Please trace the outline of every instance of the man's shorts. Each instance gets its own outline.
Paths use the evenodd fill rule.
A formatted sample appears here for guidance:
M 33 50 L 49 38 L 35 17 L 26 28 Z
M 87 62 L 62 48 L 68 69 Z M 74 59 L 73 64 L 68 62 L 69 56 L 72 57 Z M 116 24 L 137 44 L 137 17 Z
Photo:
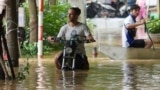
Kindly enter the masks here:
M 145 47 L 145 43 L 144 39 L 137 39 L 139 40 L 134 40 L 132 44 L 131 43 L 130 47 L 139 48 L 144 48 Z

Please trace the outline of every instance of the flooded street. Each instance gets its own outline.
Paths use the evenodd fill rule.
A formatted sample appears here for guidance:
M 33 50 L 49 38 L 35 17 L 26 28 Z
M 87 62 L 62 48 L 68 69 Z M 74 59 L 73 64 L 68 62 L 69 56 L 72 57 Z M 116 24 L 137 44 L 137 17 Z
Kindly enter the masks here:
M 99 54 L 97 58 L 93 58 L 91 54 L 91 48 L 87 48 L 88 56 L 89 56 L 90 70 L 86 71 L 74 70 L 76 71 L 64 71 L 56 70 L 53 61 L 53 56 L 49 56 L 45 57 L 40 61 L 39 61 L 35 58 L 30 58 L 29 61 L 30 67 L 29 71 L 29 75 L 27 75 L 25 80 L 21 81 L 14 80 L 12 81 L 8 81 L 0 80 L 0 85 L 1 89 L 0 90 L 159 90 L 160 88 L 159 83 L 160 85 L 160 64 L 159 60 L 135 60 L 137 59 L 131 60 L 112 60 L 110 59 L 106 56 L 100 53 Z M 20 59 L 20 65 L 22 68 L 24 63 L 25 64 L 26 63 L 24 58 Z
M 31 64 L 30 73 L 26 80 L 18 84 L 13 84 L 17 86 L 17 90 L 68 90 L 159 90 L 160 88 L 159 83 L 160 85 L 160 62 L 155 60 L 147 60 L 149 61 L 144 60 L 138 61 L 139 60 L 123 61 L 117 61 L 119 60 L 114 61 L 112 60 L 96 59 L 96 60 L 92 62 L 91 60 L 90 65 L 90 70 L 86 71 L 57 71 L 54 66 L 52 62 L 48 61 L 43 61 L 43 67 L 36 67 L 36 62 L 32 62 Z

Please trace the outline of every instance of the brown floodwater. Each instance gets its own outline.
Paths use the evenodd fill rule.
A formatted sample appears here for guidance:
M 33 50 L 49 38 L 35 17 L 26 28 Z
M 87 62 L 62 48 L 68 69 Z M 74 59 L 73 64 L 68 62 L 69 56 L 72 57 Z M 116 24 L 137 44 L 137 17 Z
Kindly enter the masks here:
M 15 80 L 8 81 L 6 80 L 0 80 L 0 90 L 160 90 L 160 61 L 158 60 L 135 60 L 137 59 L 131 60 L 112 60 L 106 56 L 101 53 L 100 52 L 97 58 L 92 57 L 91 52 L 91 48 L 87 48 L 86 47 L 88 56 L 89 56 L 90 70 L 84 71 L 79 70 L 71 71 L 66 71 L 56 70 L 55 66 L 53 62 L 54 53 L 51 54 L 51 56 L 44 56 L 44 58 L 43 59 L 31 58 L 28 60 L 30 65 L 29 74 L 26 74 L 26 79 L 21 81 Z M 26 58 L 21 58 L 20 61 L 20 65 L 19 69 L 24 66 L 25 64 L 26 66 Z

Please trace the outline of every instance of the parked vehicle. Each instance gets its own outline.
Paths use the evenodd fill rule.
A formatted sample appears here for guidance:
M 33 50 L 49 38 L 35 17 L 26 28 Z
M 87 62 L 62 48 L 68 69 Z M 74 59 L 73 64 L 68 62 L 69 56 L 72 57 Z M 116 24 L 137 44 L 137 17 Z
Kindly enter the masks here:
M 113 18 L 116 17 L 123 18 L 129 15 L 129 5 L 128 7 L 125 3 L 121 2 L 115 3 L 115 5 L 110 4 L 106 4 L 98 2 L 90 2 L 92 3 L 87 3 L 86 8 L 87 14 L 87 18 L 100 18 L 105 16 Z M 117 7 L 114 7 L 115 6 Z

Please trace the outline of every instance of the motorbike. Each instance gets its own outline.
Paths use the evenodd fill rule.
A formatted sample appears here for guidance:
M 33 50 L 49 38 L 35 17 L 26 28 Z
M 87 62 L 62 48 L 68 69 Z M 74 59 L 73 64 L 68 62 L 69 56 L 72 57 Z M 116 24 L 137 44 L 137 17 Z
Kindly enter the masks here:
M 89 41 L 85 38 L 87 37 L 83 36 L 77 35 L 75 30 L 73 30 L 73 33 L 72 31 L 70 40 L 66 40 L 62 38 L 57 38 L 57 41 L 63 43 L 64 46 L 61 54 L 59 58 L 58 57 L 58 62 L 61 67 L 62 70 L 68 70 L 83 69 L 88 69 L 89 67 L 88 61 L 86 55 L 83 54 L 79 52 L 78 48 L 77 50 L 78 46 L 79 45 L 83 43 L 89 43 Z

